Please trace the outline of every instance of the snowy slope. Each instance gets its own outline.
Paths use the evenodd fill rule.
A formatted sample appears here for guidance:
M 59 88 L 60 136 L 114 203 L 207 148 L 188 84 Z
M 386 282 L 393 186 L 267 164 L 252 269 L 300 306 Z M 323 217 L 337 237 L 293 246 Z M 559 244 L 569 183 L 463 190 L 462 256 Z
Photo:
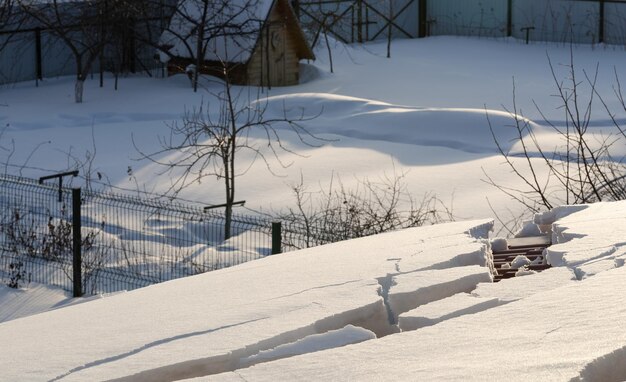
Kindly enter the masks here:
M 0 367 L 4 372 L 0 380 L 46 380 L 77 381 L 121 378 L 130 381 L 159 381 L 184 379 L 229 381 L 322 380 L 500 380 L 505 364 L 507 380 L 568 380 L 572 379 L 614 381 L 626 379 L 626 335 L 621 328 L 626 317 L 622 293 L 626 285 L 626 270 L 616 261 L 613 267 L 576 280 L 574 270 L 608 256 L 602 248 L 621 246 L 626 224 L 596 227 L 626 214 L 626 201 L 557 209 L 551 227 L 560 242 L 556 245 L 564 258 L 578 251 L 581 240 L 596 244 L 597 251 L 587 261 L 497 283 L 481 283 L 473 293 L 478 297 L 454 294 L 473 289 L 467 279 L 487 272 L 488 242 L 483 239 L 493 224 L 487 220 L 416 228 L 279 255 L 219 271 L 164 283 L 130 292 L 0 324 L 0 340 L 12 350 L 0 357 Z M 483 258 L 478 257 L 474 245 L 482 245 Z M 407 332 L 395 325 L 397 316 Z M 430 326 L 414 330 L 426 321 Z
M 389 315 L 403 313 L 390 311 L 386 301 L 389 291 L 403 284 L 399 277 L 393 287 L 388 281 L 395 276 L 404 276 L 445 263 L 446 257 L 437 252 L 438 247 L 449 247 L 446 253 L 451 259 L 466 254 L 474 267 L 440 269 L 430 281 L 436 284 L 447 271 L 450 275 L 475 274 L 488 262 L 486 236 L 492 225 L 492 221 L 484 220 L 424 227 L 328 245 L 266 258 L 227 269 L 156 285 L 111 297 L 0 324 L 0 341 L 12 350 L 0 357 L 1 380 L 48 380 L 58 377 L 64 381 L 100 380 L 134 375 L 141 380 L 163 380 L 167 375 L 173 379 L 211 374 L 238 368 L 240 362 L 248 365 L 255 354 L 314 335 L 354 325 L 371 331 L 379 337 L 399 331 Z M 483 258 L 465 250 L 472 242 L 483 246 Z M 396 265 L 424 250 L 428 250 L 410 263 L 401 273 Z M 434 271 L 425 271 L 420 284 L 425 285 Z M 412 298 L 424 302 L 424 298 L 415 293 Z M 404 291 L 405 301 L 412 296 Z
M 558 268 L 538 274 L 489 285 L 489 297 L 497 297 L 499 290 L 504 301 L 509 301 L 513 283 L 519 289 L 527 289 L 533 281 L 562 270 L 564 275 L 552 274 L 557 285 L 525 290 L 520 300 L 475 314 L 450 319 L 436 325 L 344 348 L 315 353 L 256 366 L 199 380 L 224 381 L 236 380 L 259 381 L 279 380 L 289 375 L 289 380 L 332 380 L 343 381 L 366 380 L 502 380 L 504 372 L 507 380 L 535 380 L 558 381 L 576 380 L 595 381 L 621 381 L 626 379 L 626 334 L 623 329 L 626 312 L 623 302 L 623 291 L 626 286 L 626 269 L 615 263 L 613 268 L 578 281 L 572 281 L 572 272 L 565 268 Z M 564 257 L 581 252 L 580 241 L 587 243 L 581 247 L 588 253 L 587 261 L 575 256 L 583 265 L 613 255 L 604 251 L 605 247 L 621 247 L 626 225 L 618 222 L 626 211 L 626 202 L 592 204 L 583 209 L 576 207 L 559 209 L 557 215 L 563 216 L 551 226 L 561 243 L 556 245 Z M 451 310 L 446 304 L 441 304 L 442 313 Z M 479 287 L 476 293 L 480 296 L 486 295 Z

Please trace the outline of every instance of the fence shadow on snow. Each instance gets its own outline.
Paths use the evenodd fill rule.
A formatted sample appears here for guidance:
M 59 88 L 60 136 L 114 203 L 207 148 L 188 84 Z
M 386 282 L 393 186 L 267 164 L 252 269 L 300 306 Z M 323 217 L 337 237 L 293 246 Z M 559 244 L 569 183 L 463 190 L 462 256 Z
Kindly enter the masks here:
M 281 227 L 264 217 L 234 215 L 232 222 L 232 237 L 223 241 L 224 217 L 217 211 L 204 212 L 202 208 L 175 202 L 167 202 L 111 193 L 80 192 L 80 239 L 75 239 L 72 221 L 75 217 L 72 200 L 73 189 L 38 183 L 34 180 L 7 176 L 1 176 L 0 181 L 0 276 L 5 283 L 23 285 L 32 282 L 51 284 L 70 291 L 74 290 L 75 295 L 104 293 L 122 290 L 129 290 L 168 280 L 223 268 L 264 257 L 271 254 L 321 243 L 327 240 L 305 238 L 308 234 L 292 224 Z M 75 258 L 73 247 L 80 247 L 81 272 L 75 277 L 73 269 Z M 75 286 L 76 277 L 81 279 L 80 287 Z M 276 235 L 272 242 L 272 226 Z

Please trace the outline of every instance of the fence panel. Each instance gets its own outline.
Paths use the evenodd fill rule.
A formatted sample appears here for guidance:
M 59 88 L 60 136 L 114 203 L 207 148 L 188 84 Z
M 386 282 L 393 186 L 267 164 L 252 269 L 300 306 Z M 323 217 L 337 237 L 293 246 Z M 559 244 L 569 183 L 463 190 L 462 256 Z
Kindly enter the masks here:
M 39 185 L 32 181 L 15 178 L 2 177 L 0 182 L 0 272 L 1 278 L 10 281 L 15 281 L 22 285 L 33 282 L 55 285 L 69 291 L 72 290 L 71 218 L 71 191 L 67 189 L 62 190 L 60 201 L 58 188 L 44 185 Z M 15 279 L 21 277 L 21 282 Z
M 224 241 L 224 216 L 220 213 L 174 202 L 166 202 L 98 192 L 83 192 L 81 212 L 82 262 L 83 294 L 93 294 L 134 289 L 152 284 L 227 267 L 271 255 L 271 222 L 265 218 L 237 215 L 233 215 L 231 227 L 232 236 Z M 34 282 L 54 285 L 72 291 L 72 218 L 71 189 L 63 188 L 60 195 L 58 187 L 37 184 L 34 180 L 2 176 L 0 182 L 0 280 L 8 284 L 19 276 L 18 285 Z
M 450 0 L 428 1 L 428 14 L 427 19 L 429 35 L 456 35 L 486 37 L 499 37 L 506 36 L 507 32 L 507 2 L 500 0 L 466 0 L 462 1 Z
M 549 41 L 565 43 L 597 43 L 599 36 L 599 1 L 547 0 L 514 0 L 513 11 L 514 36 L 521 39 L 525 39 L 525 33 L 520 29 L 526 27 L 535 27 L 529 38 L 534 41 Z
M 224 215 L 214 212 L 204 212 L 199 208 L 175 203 L 145 200 L 112 194 L 86 193 L 83 208 L 83 237 L 89 236 L 89 248 L 83 251 L 85 283 L 89 293 L 137 288 L 155 283 L 223 268 L 263 257 L 271 253 L 271 230 L 269 222 L 260 218 L 237 216 L 233 217 L 231 238 L 224 240 Z
M 606 3 L 604 16 L 605 18 L 605 42 L 609 44 L 620 45 L 626 45 L 626 3 Z
M 36 78 L 36 61 L 34 32 L 28 33 L 21 33 L 13 35 L 7 34 L 0 34 L 0 84 L 30 80 Z

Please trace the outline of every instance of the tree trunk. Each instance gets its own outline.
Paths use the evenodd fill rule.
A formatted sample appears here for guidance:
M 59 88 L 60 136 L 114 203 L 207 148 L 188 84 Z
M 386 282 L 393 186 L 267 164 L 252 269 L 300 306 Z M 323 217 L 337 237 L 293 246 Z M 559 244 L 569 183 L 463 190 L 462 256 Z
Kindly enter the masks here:
M 81 77 L 83 76 L 79 76 L 76 81 L 75 86 L 75 102 L 78 103 L 82 103 L 83 101 L 83 94 L 84 82 L 85 80 Z

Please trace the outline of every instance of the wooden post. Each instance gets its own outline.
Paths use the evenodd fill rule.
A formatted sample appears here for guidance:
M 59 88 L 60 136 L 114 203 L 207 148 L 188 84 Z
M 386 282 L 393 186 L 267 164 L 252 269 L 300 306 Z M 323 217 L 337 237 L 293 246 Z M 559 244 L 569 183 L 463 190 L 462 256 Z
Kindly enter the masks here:
M 82 260 L 81 245 L 82 241 L 81 232 L 81 188 L 72 188 L 72 214 L 73 252 L 73 297 L 82 297 Z
M 271 250 L 272 255 L 282 253 L 282 229 L 281 222 L 272 222 L 272 252 Z

